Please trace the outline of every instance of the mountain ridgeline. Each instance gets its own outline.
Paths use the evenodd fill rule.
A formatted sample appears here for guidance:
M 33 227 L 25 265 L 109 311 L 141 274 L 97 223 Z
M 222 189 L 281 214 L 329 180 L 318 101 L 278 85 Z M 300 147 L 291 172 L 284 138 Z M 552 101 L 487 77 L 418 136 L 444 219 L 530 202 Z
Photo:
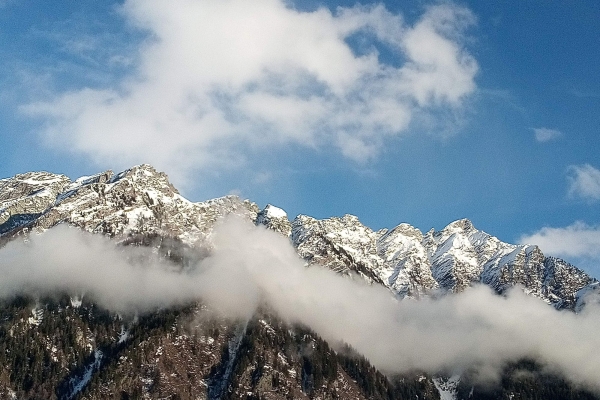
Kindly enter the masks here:
M 189 399 L 247 398 L 252 399 L 353 398 L 357 399 L 452 398 L 598 398 L 596 394 L 568 382 L 563 376 L 539 365 L 536 359 L 525 359 L 504 365 L 499 382 L 484 386 L 466 372 L 459 377 L 437 372 L 416 371 L 405 375 L 385 374 L 345 343 L 328 343 L 309 327 L 289 322 L 264 303 L 250 319 L 230 319 L 216 313 L 201 301 L 130 316 L 118 314 L 74 293 L 63 292 L 49 296 L 15 295 L 0 299 L 0 398 L 123 399 L 152 398 Z M 32 172 L 0 180 L 0 245 L 29 238 L 62 223 L 113 239 L 124 246 L 148 246 L 184 268 L 190 255 L 210 254 L 213 230 L 220 218 L 232 214 L 285 236 L 309 268 L 326 268 L 350 279 L 364 280 L 371 285 L 382 285 L 397 299 L 416 299 L 458 295 L 469 287 L 478 284 L 488 285 L 500 296 L 515 286 L 562 312 L 581 312 L 590 293 L 598 292 L 598 281 L 578 268 L 558 258 L 545 256 L 536 245 L 511 245 L 475 228 L 469 220 L 457 220 L 443 229 L 424 233 L 405 222 L 389 230 L 373 231 L 351 215 L 320 220 L 302 214 L 290 221 L 285 211 L 269 204 L 261 210 L 255 203 L 232 196 L 194 203 L 182 197 L 164 174 L 145 164 L 116 174 L 109 171 L 71 181 L 67 176 L 43 172 Z

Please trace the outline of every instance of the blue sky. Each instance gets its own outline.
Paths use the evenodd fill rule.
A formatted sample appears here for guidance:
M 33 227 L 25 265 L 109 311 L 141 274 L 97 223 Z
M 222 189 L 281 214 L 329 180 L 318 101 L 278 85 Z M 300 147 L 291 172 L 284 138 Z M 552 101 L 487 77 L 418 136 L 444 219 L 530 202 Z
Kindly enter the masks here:
M 558 255 L 600 276 L 600 121 L 600 4 L 596 1 L 458 2 L 388 2 L 243 0 L 154 0 L 50 2 L 39 0 L 0 0 L 0 178 L 32 170 L 46 170 L 76 177 L 106 169 L 120 170 L 139 163 L 149 163 L 166 172 L 186 197 L 196 202 L 234 192 L 263 206 L 270 202 L 285 209 L 292 216 L 302 213 L 321 218 L 353 213 L 374 230 L 407 221 L 423 230 L 440 229 L 455 219 L 470 218 L 476 226 L 508 242 L 530 241 L 540 245 L 545 253 Z

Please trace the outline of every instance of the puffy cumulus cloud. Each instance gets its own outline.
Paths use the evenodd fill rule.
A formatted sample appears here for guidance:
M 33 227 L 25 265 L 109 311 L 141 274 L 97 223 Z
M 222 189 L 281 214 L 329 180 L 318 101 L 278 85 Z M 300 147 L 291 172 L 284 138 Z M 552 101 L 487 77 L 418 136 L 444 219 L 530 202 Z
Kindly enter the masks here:
M 85 154 L 97 162 L 124 166 L 148 161 L 167 172 L 181 184 L 196 170 L 203 168 L 222 168 L 243 163 L 243 156 L 248 149 L 296 144 L 315 148 L 333 146 L 349 158 L 363 163 L 378 155 L 386 135 L 396 135 L 406 130 L 416 113 L 432 114 L 439 110 L 458 110 L 464 99 L 476 89 L 474 78 L 478 69 L 476 61 L 463 47 L 465 29 L 476 20 L 467 9 L 448 4 L 429 7 L 414 25 L 406 25 L 402 17 L 379 5 L 339 8 L 334 13 L 323 7 L 309 13 L 297 10 L 282 0 L 126 0 L 122 7 L 123 15 L 135 26 L 149 34 L 139 49 L 139 62 L 130 74 L 112 86 L 102 89 L 85 88 L 58 95 L 49 101 L 31 103 L 23 107 L 23 112 L 43 118 L 45 137 L 49 143 Z M 379 54 L 383 48 L 395 58 L 392 62 Z
M 554 140 L 559 138 L 563 135 L 562 134 L 559 130 L 553 129 L 545 128 L 541 127 L 543 128 L 531 128 L 534 132 L 535 137 L 536 141 L 541 142 L 546 142 Z
M 519 240 L 520 243 L 532 243 L 537 245 L 546 253 L 561 257 L 577 257 L 594 258 L 600 261 L 600 227 L 587 225 L 584 222 L 578 221 L 566 227 L 555 228 L 551 227 L 545 227 L 532 234 L 522 236 Z
M 417 370 L 455 372 L 475 366 L 483 379 L 493 379 L 504 362 L 533 356 L 575 382 L 599 389 L 597 374 L 600 364 L 596 351 L 600 345 L 600 337 L 596 334 L 600 328 L 599 309 L 592 303 L 579 314 L 558 311 L 537 299 L 527 296 L 517 289 L 504 296 L 495 295 L 486 287 L 476 287 L 457 295 L 449 295 L 436 300 L 431 299 L 398 301 L 383 287 L 341 277 L 333 272 L 319 267 L 306 268 L 287 239 L 279 234 L 237 219 L 228 219 L 219 223 L 214 232 L 213 252 L 194 267 L 181 271 L 139 249 L 116 247 L 105 239 L 80 233 L 74 229 L 53 229 L 26 244 L 13 242 L 1 250 L 0 267 L 0 295 L 6 296 L 22 290 L 34 292 L 70 289 L 92 295 L 103 305 L 117 309 L 145 309 L 201 298 L 231 317 L 247 317 L 265 300 L 281 316 L 291 322 L 299 322 L 309 326 L 331 342 L 342 340 L 350 344 L 380 368 L 393 373 Z
M 569 196 L 576 198 L 580 198 L 591 201 L 595 201 L 600 200 L 600 171 L 589 164 L 585 164 L 581 165 L 572 165 L 568 167 L 568 173 L 569 187 L 568 192 Z

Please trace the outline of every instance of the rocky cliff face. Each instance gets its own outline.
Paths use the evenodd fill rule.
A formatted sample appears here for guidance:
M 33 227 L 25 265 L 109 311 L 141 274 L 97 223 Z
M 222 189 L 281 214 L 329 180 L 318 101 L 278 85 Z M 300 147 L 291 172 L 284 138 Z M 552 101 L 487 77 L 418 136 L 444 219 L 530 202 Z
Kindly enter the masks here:
M 265 208 L 258 213 L 256 219 L 256 224 L 265 226 L 270 229 L 275 231 L 287 237 L 291 235 L 292 228 L 291 224 L 285 211 L 279 208 L 272 205 L 268 204 Z
M 36 220 L 47 210 L 54 205 L 57 198 L 65 189 L 70 183 L 70 179 L 66 176 L 40 172 L 31 172 L 29 173 L 17 175 L 12 178 L 0 180 L 0 235 L 5 235 Z
M 459 292 L 476 283 L 486 284 L 499 293 L 517 285 L 523 288 L 525 292 L 559 308 L 573 309 L 579 297 L 578 292 L 590 285 L 595 285 L 596 280 L 581 270 L 557 258 L 545 257 L 537 246 L 507 244 L 484 232 L 477 230 L 468 219 L 455 221 L 440 231 L 429 231 L 424 235 L 417 229 L 407 224 L 401 224 L 388 231 L 374 232 L 360 223 L 356 217 L 347 215 L 341 218 L 332 218 L 319 221 L 307 216 L 300 216 L 293 220 L 291 239 L 299 254 L 311 264 L 320 264 L 343 274 L 355 273 L 370 281 L 384 285 L 401 297 L 418 297 L 429 294 L 434 295 Z
M 140 233 L 155 233 L 180 239 L 184 243 L 191 245 L 208 237 L 216 220 L 232 212 L 255 221 L 259 209 L 256 204 L 241 200 L 235 196 L 228 196 L 203 202 L 193 203 L 182 197 L 170 183 L 165 174 L 156 171 L 150 165 L 141 165 L 117 174 L 110 171 L 87 177 L 83 177 L 71 182 L 67 177 L 43 172 L 20 175 L 0 181 L 0 207 L 2 218 L 0 226 L 0 235 L 9 236 L 29 230 L 42 231 L 60 223 L 68 223 L 93 233 L 100 233 L 115 237 L 123 237 Z

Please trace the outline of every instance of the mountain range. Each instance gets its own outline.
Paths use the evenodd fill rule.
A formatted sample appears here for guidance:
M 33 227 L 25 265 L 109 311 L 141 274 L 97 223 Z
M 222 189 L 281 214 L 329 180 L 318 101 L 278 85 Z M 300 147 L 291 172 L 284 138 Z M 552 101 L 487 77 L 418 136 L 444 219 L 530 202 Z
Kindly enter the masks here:
M 501 380 L 490 386 L 479 383 L 468 371 L 453 376 L 447 371 L 416 371 L 402 375 L 381 372 L 350 345 L 328 342 L 310 327 L 288 321 L 265 304 L 248 320 L 231 319 L 213 312 L 210 305 L 195 302 L 128 316 L 103 308 L 90 299 L 67 291 L 50 296 L 25 293 L 2 298 L 0 337 L 0 395 L 4 398 L 209 398 L 365 398 L 597 398 L 595 393 L 572 383 L 555 371 L 544 369 L 536 359 L 520 359 L 503 366 Z M 232 195 L 202 202 L 192 202 L 181 196 L 165 175 L 149 165 L 140 165 L 119 173 L 109 171 L 72 180 L 66 176 L 45 172 L 31 172 L 0 180 L 0 247 L 41 234 L 58 225 L 72 226 L 128 246 L 146 246 L 185 269 L 191 253 L 198 257 L 211 253 L 214 230 L 221 219 L 231 214 L 286 237 L 307 268 L 325 268 L 347 278 L 388 289 L 391 297 L 403 302 L 457 296 L 472 286 L 485 285 L 501 297 L 515 287 L 561 312 L 580 313 L 599 288 L 598 280 L 560 258 L 545 256 L 538 246 L 510 244 L 475 228 L 468 219 L 454 221 L 441 230 L 424 232 L 406 223 L 374 232 L 352 214 L 320 220 L 303 214 L 290 219 L 285 211 L 273 205 L 262 207 Z

